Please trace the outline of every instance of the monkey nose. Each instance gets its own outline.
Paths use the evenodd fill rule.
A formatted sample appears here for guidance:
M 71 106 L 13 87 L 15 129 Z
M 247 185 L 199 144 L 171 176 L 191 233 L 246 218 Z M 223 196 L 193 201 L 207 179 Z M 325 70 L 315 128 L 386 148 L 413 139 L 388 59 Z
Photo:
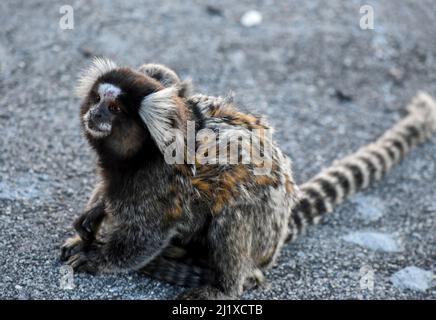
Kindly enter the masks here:
M 102 118 L 102 114 L 97 112 L 98 113 L 96 113 L 93 115 L 94 119 L 101 119 Z

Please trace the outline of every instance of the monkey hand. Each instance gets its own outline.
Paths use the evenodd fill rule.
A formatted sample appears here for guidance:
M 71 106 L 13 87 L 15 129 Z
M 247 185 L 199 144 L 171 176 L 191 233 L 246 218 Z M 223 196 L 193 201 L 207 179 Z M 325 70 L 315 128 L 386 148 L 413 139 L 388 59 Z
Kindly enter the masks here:
M 96 246 L 91 246 L 84 250 L 80 251 L 71 256 L 68 260 L 67 264 L 72 267 L 75 272 L 84 272 L 94 274 L 99 272 L 103 263 L 103 258 L 100 249 Z
M 93 230 L 93 222 L 86 213 L 81 215 L 74 221 L 73 226 L 76 231 L 82 240 L 86 242 L 93 242 L 91 241 L 95 239 L 95 234 Z
M 86 242 L 94 242 L 96 234 L 105 214 L 104 210 L 100 204 L 94 208 L 84 213 L 78 217 L 75 221 L 73 225 L 74 228 L 82 239 Z
M 62 261 L 66 261 L 72 256 L 78 253 L 79 252 L 84 250 L 85 246 L 85 244 L 83 240 L 77 235 L 67 239 L 64 243 L 61 248 L 60 259 Z

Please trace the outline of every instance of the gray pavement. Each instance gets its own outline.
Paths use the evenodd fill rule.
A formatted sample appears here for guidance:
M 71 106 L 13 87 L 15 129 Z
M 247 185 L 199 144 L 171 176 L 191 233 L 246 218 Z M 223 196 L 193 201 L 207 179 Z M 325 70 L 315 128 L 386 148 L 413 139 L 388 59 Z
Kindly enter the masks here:
M 403 115 L 405 105 L 418 90 L 425 90 L 436 97 L 436 8 L 431 0 L 339 1 L 162 1 L 69 1 L 74 9 L 74 30 L 61 30 L 59 8 L 64 2 L 2 0 L 0 7 L 0 299 L 169 299 L 182 289 L 134 273 L 119 275 L 75 275 L 75 288 L 70 290 L 60 287 L 61 265 L 57 260 L 59 245 L 72 233 L 71 222 L 81 211 L 94 180 L 94 157 L 80 133 L 77 100 L 73 95 L 75 80 L 80 70 L 89 63 L 91 55 L 105 55 L 121 64 L 136 66 L 146 62 L 164 63 L 172 67 L 184 78 L 191 78 L 199 92 L 217 95 L 234 94 L 236 102 L 246 109 L 265 114 L 276 129 L 276 138 L 292 158 L 297 181 L 302 183 L 334 160 L 373 140 Z M 382 181 L 343 204 L 320 225 L 312 229 L 295 243 L 284 248 L 277 265 L 267 274 L 268 286 L 247 291 L 242 297 L 250 299 L 436 299 L 436 241 L 436 138 L 417 149 Z M 374 5 L 375 30 L 361 30 L 359 8 L 366 3 Z M 253 8 L 262 14 L 262 23 L 250 28 L 241 25 L 241 16 Z

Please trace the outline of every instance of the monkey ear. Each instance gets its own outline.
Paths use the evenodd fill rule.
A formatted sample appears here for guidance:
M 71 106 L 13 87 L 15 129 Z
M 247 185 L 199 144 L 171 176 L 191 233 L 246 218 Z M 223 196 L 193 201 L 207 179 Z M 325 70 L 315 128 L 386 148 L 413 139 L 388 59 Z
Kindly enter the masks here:
M 75 91 L 76 95 L 84 100 L 88 94 L 97 79 L 102 75 L 108 72 L 117 68 L 117 65 L 112 61 L 108 59 L 100 57 L 94 57 L 92 62 L 90 66 L 82 71 L 79 77 L 77 87 L 76 85 Z
M 181 82 L 180 78 L 178 76 L 174 71 L 167 67 L 163 65 L 157 64 L 144 64 L 137 70 L 140 72 L 145 74 L 161 83 L 164 87 L 168 87 L 173 86 Z
M 156 80 L 160 83 L 166 88 L 174 87 L 176 94 L 180 97 L 188 97 L 192 92 L 192 84 L 190 80 L 182 81 L 179 77 L 174 71 L 167 67 L 163 65 L 159 64 L 144 64 L 137 70 Z

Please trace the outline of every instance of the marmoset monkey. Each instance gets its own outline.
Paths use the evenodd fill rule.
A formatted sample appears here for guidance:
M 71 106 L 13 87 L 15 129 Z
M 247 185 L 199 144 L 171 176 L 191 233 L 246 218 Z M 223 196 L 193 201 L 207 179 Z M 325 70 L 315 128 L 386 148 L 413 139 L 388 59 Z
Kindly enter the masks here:
M 211 299 L 238 297 L 253 279 L 260 281 L 263 277 L 261 273 L 272 265 L 286 240 L 294 240 L 308 225 L 318 223 L 322 216 L 352 194 L 379 179 L 413 147 L 429 138 L 436 130 L 436 104 L 428 95 L 421 93 L 409 105 L 409 114 L 375 142 L 363 147 L 353 154 L 337 162 L 306 183 L 298 187 L 294 182 L 289 158 L 284 155 L 268 133 L 270 127 L 261 117 L 241 112 L 228 99 L 192 94 L 189 85 L 179 79 L 175 72 L 162 65 L 144 65 L 138 70 L 119 67 L 107 59 L 95 59 L 92 65 L 80 79 L 77 92 L 83 100 L 80 113 L 83 132 L 98 156 L 98 174 L 100 179 L 83 215 L 76 220 L 75 225 L 78 235 L 66 241 L 62 249 L 61 258 L 77 271 L 106 272 L 140 270 L 175 283 L 195 286 L 182 294 L 181 298 Z M 197 134 L 194 147 L 189 145 L 190 122 Z M 224 161 L 212 161 L 217 157 L 222 160 L 222 151 L 230 151 L 230 158 L 236 154 L 232 162 L 226 155 Z M 236 149 L 232 143 L 232 137 L 237 137 Z

